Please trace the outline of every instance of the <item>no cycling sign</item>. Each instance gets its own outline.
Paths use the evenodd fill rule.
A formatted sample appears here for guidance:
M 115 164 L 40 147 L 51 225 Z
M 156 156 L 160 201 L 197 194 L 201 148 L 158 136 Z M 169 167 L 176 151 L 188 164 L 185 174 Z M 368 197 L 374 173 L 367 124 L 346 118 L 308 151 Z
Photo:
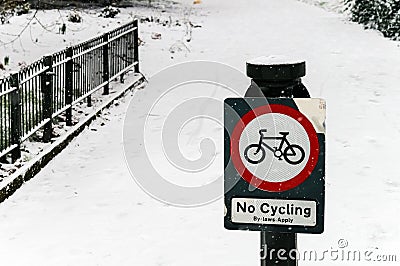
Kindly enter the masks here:
M 300 233 L 322 233 L 324 218 L 325 136 L 325 103 L 322 99 L 296 98 L 261 98 L 230 98 L 225 100 L 224 112 L 225 134 L 224 138 L 225 168 L 224 179 L 225 201 L 225 228 L 229 229 Z

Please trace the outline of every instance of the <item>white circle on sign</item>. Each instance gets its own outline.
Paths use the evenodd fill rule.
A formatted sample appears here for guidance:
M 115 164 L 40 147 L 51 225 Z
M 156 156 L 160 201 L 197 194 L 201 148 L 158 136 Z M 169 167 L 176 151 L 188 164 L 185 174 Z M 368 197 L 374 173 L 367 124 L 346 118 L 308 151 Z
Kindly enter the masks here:
M 250 172 L 254 176 L 265 181 L 272 182 L 285 182 L 295 177 L 303 170 L 307 163 L 310 155 L 310 141 L 307 133 L 303 126 L 295 119 L 287 115 L 279 113 L 267 113 L 257 117 L 248 123 L 241 134 L 239 142 L 239 150 L 241 159 L 244 165 Z M 260 149 L 260 138 L 262 134 L 261 147 Z

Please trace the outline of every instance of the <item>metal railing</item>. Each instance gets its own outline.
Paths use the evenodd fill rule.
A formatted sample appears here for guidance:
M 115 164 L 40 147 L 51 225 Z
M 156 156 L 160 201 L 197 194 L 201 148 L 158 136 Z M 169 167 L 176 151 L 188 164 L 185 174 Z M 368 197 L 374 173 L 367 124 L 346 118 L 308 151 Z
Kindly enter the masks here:
M 40 129 L 43 129 L 43 142 L 50 142 L 52 135 L 52 119 L 65 112 L 65 121 L 67 126 L 72 126 L 72 106 L 81 101 L 87 99 L 88 106 L 91 106 L 91 94 L 103 87 L 103 94 L 109 94 L 109 83 L 119 76 L 123 83 L 124 74 L 133 67 L 135 72 L 139 73 L 138 20 L 131 22 L 104 34 L 51 55 L 46 56 L 4 79 L 0 79 L 0 159 L 10 153 L 13 161 L 21 157 L 20 144 Z

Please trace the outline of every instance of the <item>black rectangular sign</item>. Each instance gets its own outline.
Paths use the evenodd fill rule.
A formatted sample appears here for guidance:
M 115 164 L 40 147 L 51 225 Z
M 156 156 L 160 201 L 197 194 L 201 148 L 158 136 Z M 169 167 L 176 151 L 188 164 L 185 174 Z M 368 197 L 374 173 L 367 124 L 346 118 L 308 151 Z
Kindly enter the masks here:
M 325 101 L 321 99 L 299 98 L 263 98 L 230 98 L 225 100 L 224 113 L 225 132 L 224 136 L 225 170 L 224 175 L 225 209 L 225 228 L 236 230 L 247 230 L 300 233 L 322 233 L 324 229 L 325 166 Z

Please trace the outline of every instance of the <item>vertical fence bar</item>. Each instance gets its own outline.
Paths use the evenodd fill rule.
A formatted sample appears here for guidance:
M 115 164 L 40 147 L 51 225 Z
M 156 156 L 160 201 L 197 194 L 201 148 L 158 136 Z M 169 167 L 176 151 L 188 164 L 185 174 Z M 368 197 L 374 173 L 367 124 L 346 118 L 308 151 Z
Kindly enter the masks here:
M 0 150 L 3 150 L 6 146 L 3 140 L 5 140 L 6 131 L 3 126 L 4 122 L 3 124 L 3 105 L 4 107 L 3 101 L 3 97 L 0 96 Z M 0 92 L 4 91 L 3 90 L 2 86 L 1 88 L 0 86 Z
M 11 145 L 17 145 L 17 147 L 13 149 L 11 154 L 12 162 L 14 162 L 21 157 L 21 151 L 20 147 L 21 139 L 21 102 L 19 86 L 19 74 L 20 73 L 16 72 L 11 74 L 10 86 L 16 89 L 11 93 L 11 112 L 10 116 L 11 132 Z
M 128 41 L 127 36 L 130 34 L 125 34 L 122 38 L 123 42 L 122 40 L 122 63 L 124 63 L 122 67 L 120 68 L 126 68 L 129 64 L 129 60 L 127 51 L 126 47 L 128 46 Z M 120 76 L 120 83 L 124 83 L 124 78 L 125 72 L 123 72 Z
M 29 131 L 27 117 L 28 110 L 27 101 L 27 92 L 29 84 L 29 82 L 21 86 L 21 95 L 20 95 L 22 99 L 22 134 L 24 135 Z M 26 70 L 21 70 L 21 74 L 20 79 L 21 80 L 25 79 L 27 76 L 28 75 Z
M 50 142 L 52 135 L 52 117 L 53 109 L 52 111 L 53 85 L 53 66 L 52 68 L 53 60 L 53 55 L 49 55 L 44 57 L 44 66 L 49 68 L 42 74 L 42 79 L 43 111 L 43 120 L 48 119 L 43 128 L 43 142 Z
M 91 54 L 92 54 L 92 51 L 88 53 L 86 53 L 85 58 L 86 77 L 85 81 L 85 85 L 87 89 L 85 93 L 89 92 L 91 89 L 91 85 L 90 76 L 91 76 L 93 71 L 92 62 L 93 62 Z M 92 106 L 92 99 L 91 95 L 87 95 L 89 96 L 86 99 L 88 108 Z
M 73 99 L 73 58 L 72 60 L 73 54 L 73 48 L 69 46 L 66 50 L 66 56 L 68 59 L 67 63 L 66 61 L 65 72 L 65 103 L 66 105 L 70 105 L 66 111 L 66 125 L 68 126 L 72 126 L 72 106 L 71 106 Z
M 134 36 L 134 63 L 137 63 L 134 68 L 135 72 L 137 73 L 141 72 L 139 70 L 139 32 L 138 21 L 136 18 L 133 23 L 134 28 L 135 28 L 133 32 Z
M 106 95 L 110 94 L 109 93 L 109 37 L 108 33 L 105 33 L 103 36 L 103 82 L 107 82 L 106 83 L 104 86 L 103 94 Z
M 114 69 L 115 67 L 114 58 L 115 60 L 114 55 L 115 41 L 114 39 L 111 43 L 110 41 L 108 45 L 109 49 L 109 76 L 113 76 L 114 74 Z

